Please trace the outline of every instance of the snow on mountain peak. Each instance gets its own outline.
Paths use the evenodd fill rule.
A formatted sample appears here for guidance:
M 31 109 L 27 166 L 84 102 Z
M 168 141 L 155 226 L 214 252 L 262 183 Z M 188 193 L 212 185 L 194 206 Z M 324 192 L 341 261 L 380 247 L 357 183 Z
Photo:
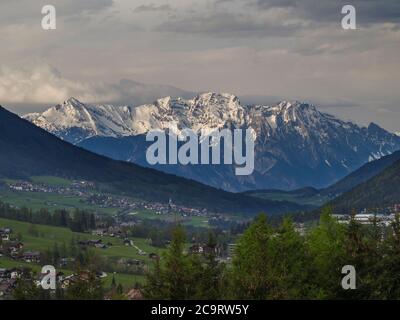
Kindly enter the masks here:
M 231 102 L 229 103 L 239 102 L 237 96 L 234 95 L 229 93 L 220 93 L 211 92 L 207 92 L 200 94 L 194 98 L 196 100 L 201 101 L 206 104 L 212 103 Z
M 70 98 L 64 101 L 63 103 L 64 105 L 68 104 L 76 106 L 79 106 L 83 104 L 77 99 L 73 97 L 70 97 Z
M 73 134 L 72 142 L 76 143 L 91 136 L 109 136 L 114 137 L 144 134 L 151 130 L 171 130 L 177 134 L 184 128 L 189 128 L 197 132 L 209 132 L 226 127 L 235 128 L 250 126 L 257 131 L 262 126 L 268 126 L 267 131 L 275 130 L 279 123 L 304 122 L 316 122 L 321 115 L 314 106 L 298 101 L 283 101 L 274 106 L 243 106 L 236 95 L 226 93 L 204 92 L 188 100 L 181 98 L 163 97 L 151 104 L 147 104 L 133 108 L 126 106 L 121 106 L 85 104 L 72 97 L 60 104 L 47 110 L 41 114 L 27 114 L 24 118 L 49 131 L 70 141 L 68 135 Z M 303 127 L 302 134 L 306 135 Z
M 357 126 L 347 123 L 327 114 L 319 112 L 315 106 L 306 102 L 295 101 L 282 101 L 272 106 L 255 105 L 250 106 L 242 105 L 237 96 L 227 93 L 204 92 L 190 99 L 176 98 L 169 96 L 161 98 L 152 103 L 135 107 L 85 104 L 74 98 L 70 98 L 62 103 L 41 113 L 27 114 L 24 118 L 64 139 L 76 143 L 93 136 L 119 137 L 145 134 L 151 130 L 170 130 L 179 135 L 184 128 L 189 128 L 199 133 L 207 133 L 223 128 L 253 128 L 258 136 L 271 137 L 275 135 L 286 135 L 294 133 L 306 140 L 318 133 L 318 140 L 324 141 L 330 137 L 332 131 L 340 127 L 353 130 Z
M 316 107 L 310 103 L 298 101 L 299 100 L 295 100 L 293 101 L 282 101 L 278 103 L 276 107 L 282 112 L 282 111 L 291 109 L 302 110 L 300 111 L 305 112 L 309 111 L 312 112 L 317 111 Z

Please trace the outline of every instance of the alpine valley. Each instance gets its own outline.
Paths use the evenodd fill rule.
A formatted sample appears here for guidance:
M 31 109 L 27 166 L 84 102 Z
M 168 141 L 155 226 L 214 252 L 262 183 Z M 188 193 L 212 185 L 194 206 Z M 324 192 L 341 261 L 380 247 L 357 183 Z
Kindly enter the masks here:
M 255 151 L 255 170 L 251 176 L 236 176 L 232 165 L 156 165 L 151 167 L 162 171 L 198 181 L 212 186 L 235 192 L 251 190 L 274 189 L 291 190 L 305 187 L 324 188 L 333 184 L 369 162 L 391 154 L 400 149 L 400 137 L 381 128 L 372 122 L 368 127 L 362 127 L 353 123 L 340 120 L 333 116 L 319 111 L 317 107 L 309 103 L 295 101 L 291 102 L 283 101 L 272 106 L 260 105 L 243 105 L 236 96 L 230 94 L 204 93 L 189 99 L 166 97 L 152 103 L 135 107 L 87 104 L 72 98 L 41 113 L 26 114 L 24 118 L 62 139 L 91 151 L 114 159 L 127 161 L 144 166 L 148 166 L 145 155 L 150 142 L 146 142 L 146 133 L 151 130 L 169 130 L 178 135 L 183 128 L 189 128 L 200 134 L 224 128 L 251 128 L 256 132 Z
M 222 212 L 253 215 L 263 211 L 273 214 L 307 209 L 307 207 L 284 201 L 255 200 L 248 195 L 234 194 L 193 181 L 127 162 L 113 160 L 93 153 L 61 140 L 53 135 L 10 112 L 0 106 L 0 190 L 10 189 L 1 184 L 9 185 L 14 182 L 32 184 L 34 177 L 53 177 L 65 179 L 72 181 L 84 181 L 94 183 L 96 192 L 102 195 L 112 196 L 124 196 L 148 203 L 167 203 L 171 198 L 178 205 L 192 208 L 205 209 L 212 212 Z M 31 186 L 25 190 L 24 194 L 33 193 Z M 5 200 L 10 201 L 8 195 Z M 46 192 L 51 193 L 50 188 Z M 25 199 L 23 205 L 28 201 Z

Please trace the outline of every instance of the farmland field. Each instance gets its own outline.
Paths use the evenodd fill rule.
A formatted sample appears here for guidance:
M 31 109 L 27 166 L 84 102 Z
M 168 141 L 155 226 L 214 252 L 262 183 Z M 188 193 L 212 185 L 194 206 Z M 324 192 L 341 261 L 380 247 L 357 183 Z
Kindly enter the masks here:
M 0 193 L 0 201 L 19 207 L 28 207 L 34 210 L 38 210 L 42 208 L 45 208 L 51 211 L 58 209 L 75 209 L 75 208 L 95 211 L 100 213 L 111 214 L 115 213 L 119 210 L 115 208 L 104 208 L 86 203 L 84 200 L 76 196 L 61 195 L 54 193 L 32 192 L 1 190 Z
M 92 248 L 97 252 L 99 256 L 107 258 L 118 258 L 135 259 L 140 260 L 151 266 L 151 261 L 147 254 L 152 253 L 162 254 L 165 249 L 162 249 L 151 246 L 146 239 L 138 238 L 131 238 L 134 242 L 135 247 L 124 245 L 122 239 L 111 237 L 96 237 L 86 233 L 76 233 L 66 228 L 41 225 L 35 225 L 35 236 L 29 232 L 30 227 L 29 223 L 5 219 L 0 219 L 0 227 L 9 227 L 13 229 L 13 234 L 17 234 L 21 236 L 24 244 L 24 251 L 31 250 L 42 252 L 53 248 L 55 243 L 61 246 L 64 242 L 67 246 L 72 240 L 82 239 L 80 240 L 95 239 L 102 239 L 103 243 L 111 243 L 112 245 L 106 249 Z M 6 268 L 22 266 L 27 266 L 31 267 L 36 271 L 40 270 L 40 266 L 33 264 L 19 261 L 15 261 L 4 257 L 0 257 L 0 268 Z M 117 282 L 131 285 L 136 282 L 142 282 L 144 277 L 140 275 L 117 273 L 115 275 Z M 141 249 L 145 254 L 140 255 L 137 248 Z M 107 284 L 112 278 L 111 276 L 106 278 Z M 69 270 L 65 270 L 65 273 L 73 273 Z

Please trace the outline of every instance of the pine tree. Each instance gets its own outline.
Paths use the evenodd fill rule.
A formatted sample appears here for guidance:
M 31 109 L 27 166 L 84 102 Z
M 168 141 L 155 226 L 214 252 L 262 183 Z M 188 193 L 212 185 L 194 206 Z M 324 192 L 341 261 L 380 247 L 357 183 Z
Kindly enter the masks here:
M 194 261 L 184 253 L 184 247 L 186 238 L 184 230 L 182 226 L 178 225 L 174 229 L 171 243 L 161 261 L 157 261 L 153 270 L 147 273 L 146 280 L 146 284 L 144 290 L 145 297 L 151 299 L 171 299 L 176 300 L 193 298 L 195 294 L 196 283 L 200 280 L 194 276 L 196 268 L 193 268 Z
M 265 299 L 272 288 L 269 271 L 266 263 L 269 259 L 269 253 L 266 249 L 266 245 L 273 235 L 271 226 L 267 222 L 266 215 L 259 215 L 245 232 L 237 244 L 235 255 L 233 259 L 231 276 L 232 282 L 232 289 L 233 298 L 240 299 Z
M 53 259 L 53 265 L 56 266 L 58 265 L 60 258 L 60 254 L 58 246 L 58 244 L 56 241 L 54 244 L 52 257 Z
M 206 246 L 206 250 L 204 253 L 204 264 L 201 260 L 199 264 L 195 261 L 192 262 L 192 269 L 197 267 L 198 271 L 196 272 L 201 280 L 197 282 L 196 294 L 196 298 L 199 299 L 216 300 L 222 298 L 224 285 L 223 286 L 224 276 L 224 270 L 225 266 L 221 264 L 217 261 L 216 256 L 217 243 L 213 232 L 208 232 L 208 240 Z
M 266 248 L 269 252 L 269 259 L 265 262 L 269 271 L 269 276 L 271 285 L 271 289 L 267 296 L 270 299 L 304 299 L 308 297 L 310 290 L 308 283 L 311 277 L 309 268 L 311 260 L 306 247 L 304 239 L 295 229 L 293 222 L 289 219 L 285 219 L 281 225 L 275 230 L 274 235 L 266 244 Z
M 396 214 L 395 219 L 389 228 L 388 236 L 382 245 L 382 257 L 376 267 L 378 270 L 375 285 L 374 296 L 371 298 L 380 299 L 400 299 L 400 218 L 399 214 Z
M 356 271 L 357 281 L 356 280 L 357 290 L 342 290 L 336 295 L 340 298 L 351 299 L 358 299 L 369 298 L 372 292 L 371 283 L 371 272 L 373 268 L 375 250 L 376 246 L 369 241 L 365 233 L 365 229 L 355 218 L 355 211 L 353 213 L 346 231 L 346 236 L 345 240 L 346 244 L 346 250 L 345 263 L 342 265 L 353 265 Z
M 309 281 L 312 283 L 311 287 L 313 291 L 310 295 L 316 299 L 332 299 L 336 297 L 337 293 L 343 291 L 340 285 L 342 276 L 341 271 L 342 267 L 347 264 L 346 257 L 346 227 L 338 223 L 332 216 L 332 208 L 325 207 L 320 217 L 319 225 L 311 230 L 306 239 L 308 250 L 311 256 L 311 269 L 312 277 Z
M 111 284 L 111 289 L 114 290 L 115 290 L 117 285 L 116 282 L 115 278 L 115 274 L 113 274 L 113 276 Z
M 118 295 L 122 295 L 123 293 L 123 288 L 122 284 L 119 283 L 117 286 L 116 291 Z
M 66 300 L 102 300 L 104 297 L 104 292 L 102 283 L 101 279 L 96 277 L 96 272 L 93 270 L 86 271 L 78 270 L 75 279 L 72 283 L 68 288 L 66 292 Z
M 36 275 L 30 271 L 25 271 L 21 277 L 16 279 L 16 286 L 13 292 L 13 298 L 16 300 L 38 300 L 44 298 L 42 291 L 44 290 L 37 286 L 34 280 Z

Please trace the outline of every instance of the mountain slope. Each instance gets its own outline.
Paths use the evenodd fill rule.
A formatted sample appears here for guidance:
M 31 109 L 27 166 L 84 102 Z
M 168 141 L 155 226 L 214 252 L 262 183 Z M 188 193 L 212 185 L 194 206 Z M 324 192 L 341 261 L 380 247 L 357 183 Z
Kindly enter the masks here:
M 254 190 L 243 193 L 258 198 L 272 200 L 284 200 L 301 204 L 308 204 L 318 207 L 365 182 L 382 172 L 397 161 L 400 161 L 400 150 L 392 154 L 370 162 L 364 165 L 336 183 L 324 189 L 307 188 L 303 188 L 290 191 L 278 190 L 271 189 L 267 190 Z
M 185 128 L 190 128 L 199 133 L 206 133 L 223 128 L 253 128 L 256 134 L 255 153 L 255 172 L 249 176 L 235 176 L 233 166 L 153 166 L 157 169 L 192 179 L 231 191 L 242 191 L 258 189 L 282 189 L 289 190 L 309 186 L 317 188 L 324 188 L 346 176 L 366 163 L 390 154 L 400 149 L 400 137 L 386 131 L 375 124 L 371 124 L 367 127 L 360 127 L 350 122 L 342 121 L 330 115 L 318 111 L 316 107 L 307 103 L 285 101 L 273 106 L 251 105 L 242 105 L 236 96 L 229 94 L 204 93 L 188 100 L 179 98 L 173 99 L 169 97 L 158 100 L 152 104 L 148 104 L 133 108 L 129 107 L 98 106 L 81 103 L 75 99 L 71 99 L 40 114 L 28 114 L 25 118 L 61 138 L 72 142 L 97 153 L 121 160 L 129 161 L 146 166 L 145 151 L 145 134 L 150 130 L 169 130 L 178 134 Z
M 229 212 L 253 214 L 263 211 L 270 213 L 279 213 L 284 211 L 301 209 L 301 207 L 285 202 L 256 201 L 249 197 L 233 194 L 206 186 L 199 183 L 138 166 L 130 163 L 112 160 L 95 154 L 63 141 L 43 130 L 0 107 L 0 177 L 26 179 L 35 175 L 49 175 L 68 178 L 89 180 L 99 182 L 104 189 L 120 194 L 126 194 L 150 201 L 168 202 L 168 198 L 173 198 L 174 202 L 190 206 L 207 208 L 221 212 Z
M 381 158 L 377 160 L 369 162 L 349 175 L 344 178 L 326 189 L 320 190 L 320 193 L 329 197 L 334 197 L 345 192 L 349 191 L 358 185 L 368 180 L 382 172 L 387 168 L 396 162 L 400 160 L 400 151 L 397 151 L 392 154 Z
M 359 185 L 330 202 L 337 212 L 347 212 L 352 209 L 356 209 L 380 207 L 392 205 L 400 203 L 400 159 L 393 164 L 374 177 Z

